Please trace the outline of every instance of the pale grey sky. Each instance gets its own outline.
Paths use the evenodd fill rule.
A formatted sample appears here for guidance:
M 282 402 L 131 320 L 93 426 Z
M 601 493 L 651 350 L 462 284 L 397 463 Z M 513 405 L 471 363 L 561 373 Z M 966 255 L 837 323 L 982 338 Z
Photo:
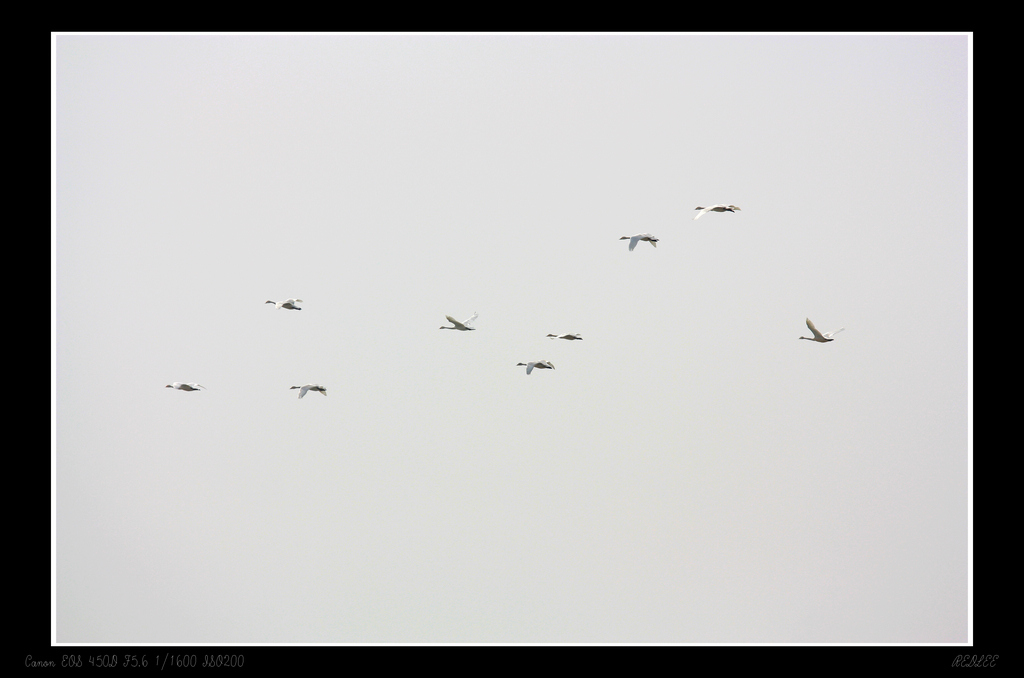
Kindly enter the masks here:
M 55 351 L 56 641 L 61 643 L 468 642 L 782 642 L 951 643 L 968 641 L 969 35 L 56 35 L 55 40 Z M 823 331 L 847 328 L 829 344 L 801 341 L 807 316 Z M 475 332 L 438 331 L 447 314 L 461 320 L 479 311 Z M 661 238 L 630 251 L 620 236 L 641 232 Z M 299 400 L 289 387 L 311 382 L 329 388 Z M 302 311 L 277 310 L 264 301 L 303 298 Z M 696 205 L 740 205 L 693 221 Z M 515 363 L 545 359 L 557 368 L 526 373 Z M 192 393 L 164 388 L 176 380 L 208 387 Z M 548 340 L 548 332 L 583 334 L 583 341 Z

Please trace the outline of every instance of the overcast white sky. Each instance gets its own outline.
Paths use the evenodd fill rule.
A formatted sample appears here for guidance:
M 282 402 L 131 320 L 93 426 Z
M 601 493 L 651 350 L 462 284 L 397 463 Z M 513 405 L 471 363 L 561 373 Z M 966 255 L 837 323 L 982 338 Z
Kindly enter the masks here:
M 968 641 L 969 103 L 970 35 L 140 35 L 57 35 L 55 41 L 55 351 L 56 641 L 61 643 L 466 642 L 850 642 L 947 643 Z M 807 316 L 823 331 L 846 328 L 831 344 L 802 341 Z M 475 332 L 438 331 L 447 313 L 461 320 L 479 311 Z M 743 210 L 694 217 L 696 205 L 733 203 Z M 619 237 L 640 232 L 661 238 L 632 252 Z M 299 400 L 289 387 L 310 382 L 329 388 Z M 277 310 L 264 301 L 303 298 L 302 311 Z M 557 367 L 528 375 L 516 363 L 543 359 Z M 167 390 L 172 381 L 200 382 L 205 392 Z M 546 340 L 548 332 L 583 334 L 583 341 Z

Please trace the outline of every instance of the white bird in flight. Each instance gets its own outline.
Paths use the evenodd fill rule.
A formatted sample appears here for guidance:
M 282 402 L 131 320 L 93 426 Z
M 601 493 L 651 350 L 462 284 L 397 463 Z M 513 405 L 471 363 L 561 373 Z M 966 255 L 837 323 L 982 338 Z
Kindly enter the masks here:
M 443 329 L 467 331 L 475 330 L 476 328 L 468 326 L 478 317 L 478 312 L 474 312 L 474 315 L 462 322 L 457 321 L 451 315 L 446 315 L 446 319 L 453 324 L 453 327 L 443 326 L 439 327 L 439 329 Z
M 799 339 L 803 339 L 810 340 L 822 343 L 833 341 L 833 336 L 844 330 L 846 328 L 841 328 L 837 330 L 823 334 L 817 330 L 811 320 L 806 318 L 806 323 L 813 335 L 813 337 L 799 337 Z
M 582 340 L 582 336 L 579 334 L 566 334 L 560 335 L 552 334 L 548 334 L 547 337 L 553 338 L 557 338 L 569 340 Z
M 303 303 L 301 299 L 288 299 L 281 302 L 276 302 L 269 300 L 264 303 L 269 304 L 275 304 L 275 308 L 279 309 L 284 308 L 290 310 L 303 310 L 295 304 L 299 303 Z
M 527 366 L 526 374 L 529 375 L 534 368 L 541 369 L 554 369 L 554 365 L 549 361 L 534 361 L 527 363 L 518 363 L 517 366 Z
M 166 385 L 167 388 L 173 388 L 178 390 L 189 391 L 195 391 L 201 389 L 199 388 L 205 389 L 205 387 L 196 383 L 172 382 L 174 383 Z
M 631 236 L 622 236 L 619 240 L 629 240 L 629 249 L 631 252 L 639 241 L 645 241 L 650 242 L 651 245 L 655 247 L 659 239 L 651 234 L 647 233 L 637 234 Z
M 694 209 L 701 211 L 692 219 L 697 220 L 706 213 L 710 211 L 721 212 L 727 211 L 731 212 L 740 211 L 740 208 L 734 205 L 717 204 L 707 207 L 703 207 L 699 206 Z
M 293 386 L 289 389 L 301 389 L 298 398 L 300 399 L 304 397 L 308 391 L 314 391 L 322 393 L 325 397 L 327 394 L 327 388 L 317 384 L 307 384 L 300 386 Z

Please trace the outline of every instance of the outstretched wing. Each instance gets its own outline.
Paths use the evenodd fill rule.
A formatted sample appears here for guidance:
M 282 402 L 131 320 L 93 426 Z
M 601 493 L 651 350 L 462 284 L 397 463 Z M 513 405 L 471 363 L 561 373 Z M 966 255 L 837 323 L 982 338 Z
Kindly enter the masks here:
M 305 396 L 309 389 L 309 385 L 303 385 L 300 390 L 298 397 L 300 399 L 304 397 Z
M 814 336 L 816 340 L 821 340 L 825 338 L 816 328 L 810 319 L 806 319 L 806 323 L 808 327 Z
M 468 326 L 478 317 L 478 313 L 474 312 L 473 316 L 472 316 L 461 323 L 464 326 Z
M 840 329 L 827 333 L 824 335 L 826 338 L 830 338 L 836 334 L 837 334 L 845 329 L 846 328 L 840 328 Z

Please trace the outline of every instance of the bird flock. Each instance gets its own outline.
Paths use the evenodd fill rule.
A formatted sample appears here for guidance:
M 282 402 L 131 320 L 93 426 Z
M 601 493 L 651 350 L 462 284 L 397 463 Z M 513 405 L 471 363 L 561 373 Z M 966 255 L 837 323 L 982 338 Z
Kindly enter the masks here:
M 809 337 L 800 336 L 799 339 L 825 343 L 834 341 L 834 336 L 846 328 L 842 328 L 830 332 L 820 333 L 811 320 L 807 317 L 806 324 L 813 336 Z M 445 316 L 451 326 L 442 325 L 439 329 L 466 331 L 477 330 L 471 325 L 480 315 L 475 311 L 472 316 L 460 322 L 450 315 Z M 660 239 L 649 233 L 622 236 L 620 240 L 629 240 L 629 251 L 633 251 L 639 242 L 649 242 L 655 249 Z M 699 213 L 692 220 L 696 220 L 709 212 L 735 212 L 741 209 L 736 205 L 716 204 L 707 207 L 699 206 L 695 208 Z M 299 400 L 311 391 L 318 392 L 326 397 L 328 389 L 322 385 L 310 383 L 299 386 L 291 386 L 290 390 L 299 389 Z M 515 366 L 525 366 L 527 376 L 535 369 L 555 369 L 553 363 L 547 360 L 520 362 Z M 269 299 L 265 304 L 274 304 L 276 309 L 303 310 L 297 305 L 304 301 L 295 297 L 278 302 Z M 165 387 L 183 391 L 196 391 L 207 388 L 197 383 L 173 382 Z M 582 340 L 581 334 L 554 334 L 550 333 L 545 336 L 552 339 Z

